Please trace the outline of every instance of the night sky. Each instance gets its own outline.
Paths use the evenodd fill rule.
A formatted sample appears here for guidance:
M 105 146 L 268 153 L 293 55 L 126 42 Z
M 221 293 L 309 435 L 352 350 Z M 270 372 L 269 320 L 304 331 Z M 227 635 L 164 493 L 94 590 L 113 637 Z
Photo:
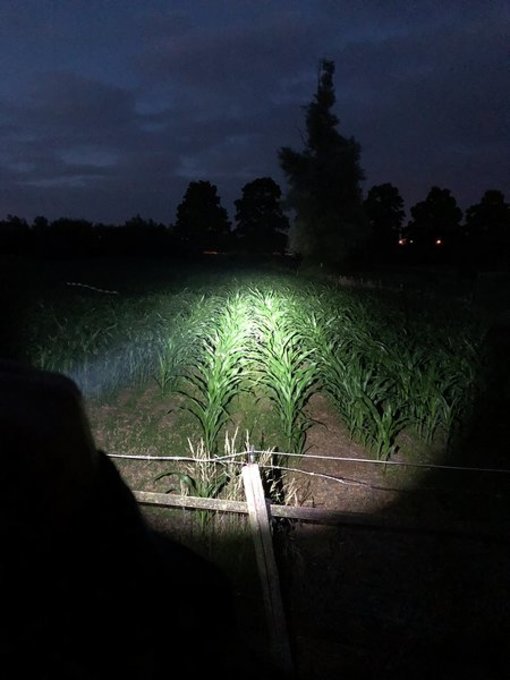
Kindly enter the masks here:
M 311 0 L 0 0 L 0 220 L 9 212 L 31 220 L 36 216 L 84 218 L 93 221 L 120 223 L 137 214 L 168 224 L 174 221 L 176 209 L 190 181 L 208 180 L 214 183 L 231 218 L 243 185 L 260 176 L 272 176 L 285 190 L 285 180 L 278 166 L 277 151 L 281 146 L 303 149 L 304 110 L 315 92 L 320 58 L 334 59 L 339 131 L 361 142 L 365 192 L 375 184 L 391 182 L 399 188 L 408 208 L 425 197 L 432 184 L 451 189 L 463 209 L 478 201 L 487 188 L 501 189 L 510 200 L 510 5 L 509 1 Z

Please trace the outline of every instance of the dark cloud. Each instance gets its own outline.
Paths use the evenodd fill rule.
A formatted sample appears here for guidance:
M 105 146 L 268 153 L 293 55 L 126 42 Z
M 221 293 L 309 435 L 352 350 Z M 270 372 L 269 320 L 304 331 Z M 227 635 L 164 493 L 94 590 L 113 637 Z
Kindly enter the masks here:
M 458 21 L 418 34 L 402 34 L 370 45 L 357 43 L 347 46 L 337 57 L 338 69 L 337 80 L 347 84 L 347 93 L 340 91 L 339 108 L 348 112 L 345 124 L 354 127 L 365 149 L 363 158 L 372 183 L 380 181 L 384 176 L 398 178 L 409 203 L 417 201 L 432 184 L 443 183 L 451 187 L 465 206 L 477 199 L 487 187 L 495 185 L 507 190 L 510 176 L 509 150 L 510 132 L 510 89 L 508 85 L 508 48 L 496 17 L 488 16 L 480 23 Z M 364 73 L 364 87 L 359 87 L 357 96 L 352 94 L 359 73 Z
M 313 63 L 317 61 L 316 46 L 321 37 L 322 27 L 316 22 L 303 24 L 299 13 L 288 12 L 273 16 L 265 24 L 247 25 L 237 24 L 223 28 L 196 28 L 179 35 L 164 36 L 155 42 L 151 40 L 147 41 L 144 52 L 140 57 L 138 65 L 143 73 L 156 80 L 171 79 L 174 85 L 191 87 L 205 93 L 216 92 L 221 87 L 223 96 L 234 97 L 263 89 L 267 98 L 278 89 L 280 79 L 286 76 L 294 76 L 302 69 L 310 70 L 310 58 Z
M 324 57 L 335 59 L 337 104 L 341 132 L 360 140 L 367 187 L 390 180 L 398 185 L 408 205 L 422 199 L 433 183 L 450 187 L 464 207 L 477 200 L 488 186 L 510 192 L 510 151 L 508 66 L 510 11 L 504 2 L 364 0 L 352 4 L 327 0 L 200 2 L 127 1 L 121 5 L 95 0 L 66 4 L 20 0 L 17 11 L 0 6 L 0 32 L 5 54 L 5 77 L 0 85 L 0 213 L 75 215 L 97 220 L 121 221 L 138 212 L 169 223 L 189 181 L 206 178 L 217 184 L 225 206 L 230 211 L 245 182 L 267 174 L 284 183 L 277 161 L 277 149 L 284 145 L 301 148 L 305 106 L 315 90 L 318 61 Z

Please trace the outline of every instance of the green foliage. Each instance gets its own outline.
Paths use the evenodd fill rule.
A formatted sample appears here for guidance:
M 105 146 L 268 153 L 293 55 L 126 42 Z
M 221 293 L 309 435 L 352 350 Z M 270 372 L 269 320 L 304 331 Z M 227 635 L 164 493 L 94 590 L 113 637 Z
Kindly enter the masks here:
M 315 388 L 318 380 L 317 367 L 312 356 L 312 351 L 303 347 L 302 337 L 296 324 L 296 312 L 292 304 L 292 297 L 288 295 L 262 294 L 254 292 L 252 301 L 256 322 L 256 343 L 252 352 L 256 371 L 258 375 L 257 382 L 265 388 L 270 399 L 276 408 L 281 424 L 284 437 L 284 446 L 286 451 L 303 453 L 306 432 L 311 422 L 304 414 L 304 408 Z
M 378 291 L 360 291 L 294 278 L 248 275 L 223 277 L 209 278 L 188 288 L 133 297 L 89 298 L 75 292 L 60 305 L 40 305 L 29 328 L 27 354 L 36 365 L 62 371 L 75 378 L 87 397 L 112 395 L 126 385 L 158 383 L 161 397 L 191 414 L 208 455 L 216 454 L 221 436 L 232 421 L 249 431 L 269 402 L 273 422 L 266 445 L 281 451 L 304 452 L 310 422 L 308 407 L 310 398 L 319 391 L 328 396 L 353 438 L 380 459 L 388 459 L 396 450 L 401 432 L 407 427 L 428 444 L 441 436 L 446 442 L 457 431 L 463 412 L 467 412 L 477 367 L 481 331 L 458 310 L 413 296 L 385 295 Z M 183 418 L 181 409 L 171 416 Z
M 176 477 L 179 482 L 178 489 L 173 486 L 169 487 L 167 492 L 176 491 L 180 491 L 184 488 L 192 495 L 198 497 L 211 498 L 215 498 L 224 487 L 228 480 L 224 472 L 220 469 L 220 473 L 205 476 L 195 472 L 193 477 L 191 473 L 185 473 L 177 471 L 169 471 L 156 476 L 155 481 L 168 477 Z
M 228 301 L 223 311 L 219 313 L 207 333 L 198 337 L 199 351 L 193 358 L 193 363 L 184 370 L 184 377 L 187 388 L 179 391 L 186 399 L 186 407 L 198 421 L 207 451 L 214 453 L 217 448 L 219 434 L 229 419 L 228 406 L 239 390 L 247 368 L 247 340 L 249 329 L 248 311 L 241 297 L 237 297 Z
M 154 378 L 160 389 L 162 397 L 168 395 L 175 386 L 177 381 L 178 373 L 182 361 L 182 357 L 186 352 L 188 348 L 184 341 L 184 336 L 175 334 L 166 338 L 158 349 L 156 370 Z

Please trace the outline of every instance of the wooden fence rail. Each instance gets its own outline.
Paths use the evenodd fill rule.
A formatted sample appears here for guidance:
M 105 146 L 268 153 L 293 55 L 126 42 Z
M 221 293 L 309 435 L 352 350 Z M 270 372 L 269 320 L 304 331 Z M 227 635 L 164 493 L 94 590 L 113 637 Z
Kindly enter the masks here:
M 355 526 L 368 529 L 377 529 L 394 532 L 405 532 L 423 534 L 438 534 L 464 537 L 479 540 L 501 541 L 506 543 L 508 540 L 501 529 L 496 527 L 492 530 L 488 530 L 486 525 L 481 524 L 452 522 L 448 524 L 442 523 L 441 527 L 417 523 L 412 524 L 401 521 L 394 517 L 375 515 L 364 513 L 329 511 L 311 507 L 296 507 L 270 504 L 269 509 L 272 517 L 283 518 L 329 526 Z M 161 493 L 135 491 L 134 496 L 141 505 L 152 505 L 162 507 L 191 509 L 243 514 L 248 514 L 248 503 L 241 501 L 236 501 Z

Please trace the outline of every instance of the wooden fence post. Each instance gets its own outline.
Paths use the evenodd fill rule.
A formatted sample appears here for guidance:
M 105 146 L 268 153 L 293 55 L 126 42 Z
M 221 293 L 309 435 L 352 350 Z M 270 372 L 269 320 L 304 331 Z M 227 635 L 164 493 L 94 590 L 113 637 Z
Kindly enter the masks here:
M 247 503 L 250 525 L 252 532 L 261 584 L 268 627 L 272 645 L 275 663 L 281 670 L 286 678 L 293 678 L 293 667 L 286 622 L 281 595 L 278 571 L 274 555 L 268 508 L 264 494 L 259 468 L 257 464 L 251 462 L 242 467 L 242 476 Z

